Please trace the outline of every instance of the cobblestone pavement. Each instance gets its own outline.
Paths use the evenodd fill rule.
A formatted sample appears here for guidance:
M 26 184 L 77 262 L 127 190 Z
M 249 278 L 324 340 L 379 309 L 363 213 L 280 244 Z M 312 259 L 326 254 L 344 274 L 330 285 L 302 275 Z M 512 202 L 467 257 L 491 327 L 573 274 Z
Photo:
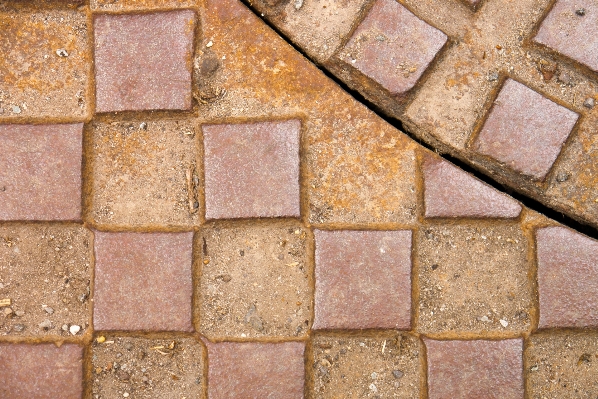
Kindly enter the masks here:
M 172 0 L 0 1 L 0 398 L 211 398 L 590 398 L 598 396 L 598 241 L 533 210 L 420 145 L 352 97 L 291 46 L 239 0 Z M 428 138 L 441 152 L 449 149 L 517 187 L 596 226 L 594 154 L 591 94 L 596 76 L 596 2 L 580 1 L 571 12 L 569 2 L 519 0 L 504 7 L 502 0 L 422 2 L 339 0 L 264 0 L 253 5 L 312 57 L 402 119 L 411 130 Z

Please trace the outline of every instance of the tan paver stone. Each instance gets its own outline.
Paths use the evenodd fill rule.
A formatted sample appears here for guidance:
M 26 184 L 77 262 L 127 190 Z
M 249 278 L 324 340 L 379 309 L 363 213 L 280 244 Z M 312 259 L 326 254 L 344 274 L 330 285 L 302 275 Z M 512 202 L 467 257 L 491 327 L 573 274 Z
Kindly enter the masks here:
M 201 199 L 200 179 L 202 163 L 200 157 L 199 127 L 195 121 L 190 119 L 171 120 L 132 120 L 128 122 L 94 122 L 87 127 L 87 135 L 92 151 L 87 156 L 87 175 L 88 183 L 86 220 L 96 226 L 124 229 L 129 228 L 186 229 L 198 225 L 202 213 L 203 203 Z
M 551 399 L 594 398 L 598 389 L 598 335 L 594 332 L 570 332 L 535 333 L 530 337 L 525 349 L 526 387 L 530 399 Z
M 193 233 L 113 233 L 95 232 L 95 274 L 94 311 L 93 320 L 95 330 L 136 330 L 159 331 L 192 331 L 192 243 Z
M 483 337 L 489 334 L 504 337 L 515 336 L 530 330 L 532 314 L 532 287 L 529 279 L 530 267 L 527 251 L 528 240 L 518 225 L 498 222 L 490 226 L 463 223 L 423 227 L 419 232 L 417 240 L 418 258 L 417 264 L 418 282 L 418 309 L 417 330 L 422 333 L 445 337 Z
M 411 324 L 411 262 L 412 234 L 411 230 L 401 231 L 328 231 L 316 230 L 315 275 L 315 312 L 314 329 L 349 329 L 382 328 L 410 329 Z
M 296 222 L 284 222 L 279 224 L 265 223 L 249 225 L 237 224 L 227 225 L 217 224 L 204 227 L 197 239 L 203 255 L 199 261 L 199 283 L 196 289 L 196 301 L 199 305 L 199 332 L 211 339 L 271 337 L 305 337 L 312 322 L 312 286 L 310 281 L 313 268 L 309 259 L 313 240 L 309 231 Z
M 0 11 L 0 30 L 3 34 L 0 38 L 0 80 L 0 120 L 8 121 L 20 118 L 32 119 L 49 118 L 82 120 L 87 117 L 90 109 L 89 100 L 89 80 L 91 67 L 90 50 L 88 44 L 89 30 L 86 13 L 73 10 L 56 10 L 52 9 L 36 11 L 5 8 Z
M 0 125 L 0 165 L 0 220 L 81 220 L 81 176 L 82 154 L 82 124 L 56 125 L 7 125 Z
M 123 11 L 165 9 L 196 7 L 198 3 L 198 0 L 90 0 L 91 9 L 95 11 Z
M 0 312 L 0 335 L 26 337 L 60 336 L 64 337 L 71 336 L 70 326 L 78 326 L 79 330 L 76 335 L 83 335 L 91 324 L 90 287 L 93 238 L 90 231 L 79 225 L 71 224 L 55 224 L 37 223 L 35 224 L 4 224 L 0 226 L 0 300 L 10 299 L 8 306 L 2 305 Z
M 80 399 L 83 394 L 83 347 L 71 344 L 65 344 L 59 347 L 49 343 L 37 345 L 21 344 L 0 344 L 0 390 L 0 398 L 24 398 L 47 399 L 61 398 L 68 399 Z
M 494 341 L 477 340 L 471 341 L 439 341 L 424 339 L 427 350 L 428 376 L 428 394 L 431 399 L 448 399 L 452 398 L 469 399 L 487 398 L 492 399 L 520 399 L 524 397 L 523 365 L 522 357 L 523 343 L 521 339 Z
M 538 274 L 538 286 L 540 302 L 540 328 L 559 327 L 577 327 L 598 326 L 598 309 L 596 305 L 598 301 L 598 242 L 564 227 L 549 227 L 538 230 L 536 234 L 537 246 Z
M 240 343 L 226 342 L 214 344 L 207 342 L 209 363 L 208 382 L 208 399 L 220 399 L 241 397 L 264 398 L 299 399 L 303 398 L 304 384 L 304 358 L 305 342 L 267 343 Z
M 391 398 L 419 398 L 423 379 L 422 346 L 417 338 L 407 334 L 385 333 L 376 337 L 332 334 L 317 334 L 312 341 L 311 366 L 308 370 L 312 375 L 313 386 L 311 389 L 312 397 L 323 398 L 362 398 L 366 397 Z
M 121 398 L 125 397 L 145 399 L 155 398 L 178 399 L 185 397 L 189 399 L 202 398 L 205 387 L 204 374 L 204 360 L 205 350 L 197 339 L 176 337 L 157 339 L 102 335 L 97 337 L 92 346 L 92 397 L 105 398 Z

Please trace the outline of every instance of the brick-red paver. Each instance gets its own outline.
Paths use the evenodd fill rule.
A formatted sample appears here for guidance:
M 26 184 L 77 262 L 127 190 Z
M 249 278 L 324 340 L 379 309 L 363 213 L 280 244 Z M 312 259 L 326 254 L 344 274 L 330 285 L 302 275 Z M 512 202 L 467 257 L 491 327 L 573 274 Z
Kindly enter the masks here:
M 314 328 L 318 329 L 409 328 L 411 324 L 411 253 L 412 231 L 328 231 L 316 230 L 315 303 L 315 313 Z
M 195 25 L 195 13 L 189 9 L 162 13 L 122 15 L 99 14 L 94 17 L 95 42 L 96 102 L 96 112 L 167 109 L 184 110 L 191 108 L 191 79 L 193 40 Z
M 505 82 L 475 143 L 475 149 L 481 153 L 489 156 L 517 171 L 537 179 L 543 179 L 550 169 L 560 152 L 562 147 L 578 119 L 578 114 L 557 104 L 545 97 L 520 83 L 510 79 Z
M 0 205 L 0 220 L 79 220 L 81 216 L 81 179 L 82 157 L 82 124 L 65 124 L 63 125 L 0 125 Z
M 95 232 L 95 265 L 94 326 L 95 330 L 139 330 L 162 331 L 191 331 L 192 265 L 192 241 L 193 233 L 113 233 Z
M 426 339 L 428 374 L 428 393 L 430 399 L 450 399 L 454 398 L 465 399 L 522 399 L 524 395 L 523 370 L 522 357 L 523 343 L 521 339 L 517 339 L 497 341 L 477 340 L 469 341 L 439 341 Z
M 536 231 L 537 247 L 538 273 L 538 284 L 540 304 L 539 328 L 558 327 L 577 327 L 598 326 L 598 309 L 596 305 L 598 301 L 598 242 L 564 227 L 548 227 Z
M 57 348 L 54 344 L 47 343 L 38 345 L 20 344 L 0 344 L 0 397 L 18 399 L 22 398 L 51 399 L 59 398 L 64 399 L 80 399 L 83 394 L 83 347 L 67 343 Z
M 204 157 L 206 218 L 210 219 L 229 218 L 300 216 L 299 171 L 299 142 L 301 123 L 298 119 L 278 122 L 263 122 L 243 124 L 203 125 L 205 153 Z
M 425 189 L 425 217 L 471 217 L 486 218 L 490 217 L 501 218 L 514 218 L 520 214 L 522 207 L 516 201 L 451 164 L 438 158 L 427 157 L 423 164 L 423 169 Z
M 444 33 L 421 20 L 398 2 L 394 0 L 377 0 L 367 16 L 354 33 L 341 54 L 343 60 L 380 84 L 394 95 L 403 94 L 413 87 L 434 58 L 447 41 L 447 37 Z
M 299 399 L 303 398 L 304 386 L 304 358 L 305 342 L 269 343 L 240 343 L 226 342 L 214 344 L 207 342 L 209 363 L 208 380 L 208 399 L 220 399 L 241 397 L 254 398 L 262 398 Z

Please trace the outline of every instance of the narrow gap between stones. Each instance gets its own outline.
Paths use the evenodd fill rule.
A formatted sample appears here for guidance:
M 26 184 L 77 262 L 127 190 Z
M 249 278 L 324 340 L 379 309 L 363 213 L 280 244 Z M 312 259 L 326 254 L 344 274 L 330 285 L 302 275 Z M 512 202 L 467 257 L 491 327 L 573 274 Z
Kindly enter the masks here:
M 271 22 L 261 15 L 251 4 L 251 0 L 240 0 L 250 11 L 273 30 L 284 40 L 325 75 L 329 79 L 333 81 L 356 100 L 372 111 L 379 117 L 414 140 L 423 147 L 434 152 L 439 156 L 452 163 L 456 166 L 499 191 L 505 193 L 521 203 L 526 207 L 551 219 L 563 225 L 588 236 L 598 241 L 598 229 L 553 209 L 536 200 L 517 191 L 510 187 L 506 187 L 493 179 L 493 178 L 483 173 L 457 158 L 450 155 L 437 153 L 435 148 L 429 144 L 423 141 L 408 130 L 401 120 L 389 116 L 379 107 L 367 99 L 359 92 L 351 88 L 344 82 L 328 70 L 317 63 L 302 49 L 297 45 Z

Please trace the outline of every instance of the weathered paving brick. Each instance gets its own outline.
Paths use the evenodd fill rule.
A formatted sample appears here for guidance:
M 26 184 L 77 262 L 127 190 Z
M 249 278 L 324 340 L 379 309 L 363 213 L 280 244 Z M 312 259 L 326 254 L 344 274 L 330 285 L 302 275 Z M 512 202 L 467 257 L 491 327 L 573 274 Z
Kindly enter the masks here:
M 525 364 L 527 375 L 526 382 L 529 399 L 593 398 L 596 394 L 598 387 L 598 336 L 595 332 L 551 332 L 547 333 L 533 334 L 530 338 L 525 351 Z
M 198 0 L 116 0 L 91 0 L 90 3 L 92 10 L 103 11 L 146 10 L 176 8 L 182 8 L 193 7 L 197 5 Z
M 430 226 L 421 229 L 418 235 L 418 255 L 419 305 L 417 328 L 419 332 L 449 337 L 465 334 L 480 336 L 491 333 L 501 336 L 510 336 L 528 331 L 530 327 L 532 306 L 532 290 L 528 275 L 530 266 L 527 257 L 527 240 L 519 226 L 508 223 L 497 223 L 491 227 L 462 223 L 451 225 Z
M 265 122 L 241 124 L 203 125 L 205 152 L 205 177 L 206 219 L 228 218 L 300 216 L 299 169 L 299 140 L 301 125 L 299 119 L 279 122 Z
M 340 398 L 386 397 L 419 398 L 423 371 L 421 366 L 422 346 L 419 340 L 411 335 L 394 333 L 388 333 L 377 337 L 360 336 L 316 335 L 311 345 L 313 363 L 309 371 L 313 376 L 312 397 L 333 399 Z
M 69 125 L 0 125 L 0 153 L 4 154 L 0 159 L 0 220 L 81 220 L 81 177 L 82 155 L 82 124 L 71 124 Z
M 515 218 L 520 214 L 522 207 L 515 200 L 478 180 L 464 171 L 441 159 L 429 156 L 424 160 L 423 168 L 425 187 L 425 217 L 478 217 Z
M 77 345 L 67 344 L 57 347 L 53 344 L 40 344 L 36 345 L 20 344 L 0 344 L 0 398 L 24 398 L 47 399 L 61 398 L 68 399 L 80 399 L 83 394 L 83 367 L 82 362 L 83 348 Z
M 308 259 L 311 245 L 311 234 L 298 223 L 285 223 L 276 225 L 230 226 L 215 225 L 204 228 L 198 238 L 198 248 L 202 248 L 202 258 L 200 262 L 200 280 L 196 293 L 200 311 L 198 329 L 210 339 L 269 337 L 305 337 L 312 321 L 312 291 L 310 281 L 312 267 Z
M 95 261 L 94 326 L 95 330 L 139 330 L 162 331 L 191 331 L 192 265 L 192 241 L 193 233 L 111 233 L 95 232 Z
M 399 95 L 406 92 L 414 86 L 437 54 L 447 41 L 447 37 L 444 33 L 422 21 L 401 4 L 394 0 L 378 0 L 364 20 L 357 29 L 341 53 L 342 59 L 366 75 L 379 83 L 394 95 Z
M 411 322 L 411 247 L 412 235 L 411 231 L 326 231 L 316 230 L 316 259 L 315 312 L 314 329 L 335 329 L 390 328 L 409 329 Z
M 200 192 L 201 163 L 200 158 L 199 128 L 195 121 L 187 119 L 180 120 L 136 121 L 106 123 L 94 122 L 87 127 L 87 134 L 93 150 L 88 156 L 87 171 L 88 169 L 90 192 L 87 196 L 88 204 L 86 219 L 98 226 L 169 228 L 188 228 L 198 224 L 202 210 Z
M 520 399 L 524 397 L 524 389 L 522 355 L 523 343 L 521 339 L 494 341 L 477 340 L 471 341 L 439 341 L 424 339 L 427 350 L 428 378 L 428 393 L 430 398 L 437 399 L 448 399 L 452 398 L 469 399 L 485 398 L 490 399 Z
M 47 10 L 36 12 L 24 10 L 4 10 L 0 11 L 0 55 L 0 119 L 31 118 L 71 118 L 82 119 L 89 113 L 88 86 L 91 64 L 88 42 L 88 27 L 85 13 L 71 10 Z
M 593 70 L 598 72 L 598 4 L 592 0 L 558 0 L 542 24 L 535 38 L 537 42 L 545 45 L 587 66 Z
M 76 335 L 84 334 L 91 323 L 90 286 L 91 275 L 92 241 L 91 232 L 79 225 L 54 225 L 37 223 L 16 225 L 8 224 L 0 226 L 0 299 L 10 299 L 10 305 L 0 308 L 0 335 L 29 337 L 56 336 L 72 336 L 71 325 Z
M 186 110 L 191 108 L 191 88 L 192 50 L 195 25 L 195 13 L 189 9 L 162 13 L 121 15 L 99 14 L 94 17 L 95 40 L 96 112 L 168 109 Z
M 553 102 L 520 83 L 509 79 L 505 83 L 499 94 L 489 115 L 474 145 L 474 149 L 485 155 L 489 156 L 517 171 L 539 180 L 543 179 L 552 166 L 560 152 L 562 147 L 578 119 L 578 114 Z
M 213 399 L 221 399 L 238 397 L 299 399 L 303 398 L 304 384 L 304 358 L 305 342 L 267 343 L 240 343 L 226 342 L 214 344 L 208 342 L 208 398 Z
M 598 301 L 598 242 L 566 228 L 560 227 L 548 227 L 537 231 L 538 284 L 540 301 L 540 316 L 539 327 L 575 327 L 598 326 L 598 309 L 596 305 Z
M 109 335 L 102 335 L 97 337 L 92 346 L 92 368 L 93 376 L 92 397 L 107 398 L 124 398 L 126 393 L 133 398 L 147 399 L 160 398 L 176 399 L 183 398 L 202 398 L 205 385 L 204 377 L 204 349 L 200 342 L 192 338 L 155 339 L 122 337 Z

